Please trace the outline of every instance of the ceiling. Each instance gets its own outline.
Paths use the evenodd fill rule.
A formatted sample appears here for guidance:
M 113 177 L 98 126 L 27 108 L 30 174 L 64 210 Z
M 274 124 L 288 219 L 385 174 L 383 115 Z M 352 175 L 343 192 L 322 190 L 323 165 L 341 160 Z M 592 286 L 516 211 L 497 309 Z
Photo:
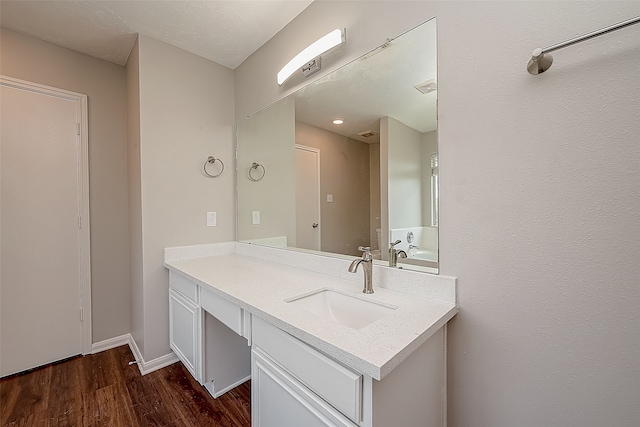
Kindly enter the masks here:
M 0 25 L 5 28 L 108 61 L 121 65 L 125 65 L 138 33 L 142 33 L 230 68 L 234 69 L 272 37 L 308 6 L 314 0 L 240 0 L 218 1 L 174 0 L 168 1 L 146 0 L 86 0 L 82 1 L 62 0 L 0 0 Z
M 320 128 L 367 143 L 380 142 L 380 118 L 391 117 L 422 133 L 437 130 L 437 90 L 426 94 L 421 93 L 416 87 L 424 83 L 437 81 L 437 56 L 436 19 L 431 20 L 399 36 L 387 39 L 386 43 L 339 69 L 302 88 L 291 95 L 295 99 L 296 119 Z M 336 118 L 345 119 L 343 124 L 335 125 L 331 122 Z M 373 136 L 363 137 L 358 133 L 372 130 Z
M 313 0 L 171 0 L 167 1 L 151 0 L 0 0 L 0 23 L 3 27 L 120 65 L 125 65 L 138 33 L 142 33 L 230 68 L 234 69 L 311 4 Z M 436 77 L 435 19 L 419 31 L 411 31 L 390 43 L 387 48 L 376 50 L 355 61 L 359 66 L 347 66 L 296 93 L 296 115 L 301 121 L 366 142 L 378 142 L 380 117 L 391 116 L 422 132 L 436 129 L 436 93 L 422 95 L 412 86 Z M 373 138 L 363 138 L 357 134 L 368 129 L 377 133 Z M 335 117 L 343 117 L 346 123 L 338 128 L 330 122 Z

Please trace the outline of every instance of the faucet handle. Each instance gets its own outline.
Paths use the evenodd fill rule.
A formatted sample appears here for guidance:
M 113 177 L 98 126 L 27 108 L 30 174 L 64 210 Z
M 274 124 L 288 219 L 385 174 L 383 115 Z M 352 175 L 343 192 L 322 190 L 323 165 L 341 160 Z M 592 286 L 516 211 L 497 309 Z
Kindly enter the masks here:
M 397 245 L 402 242 L 401 241 L 400 239 L 399 239 L 394 242 L 390 243 L 390 249 L 392 249 Z
M 371 247 L 360 246 L 359 245 L 358 250 L 363 252 L 362 258 L 365 260 L 369 260 L 372 259 L 371 251 Z

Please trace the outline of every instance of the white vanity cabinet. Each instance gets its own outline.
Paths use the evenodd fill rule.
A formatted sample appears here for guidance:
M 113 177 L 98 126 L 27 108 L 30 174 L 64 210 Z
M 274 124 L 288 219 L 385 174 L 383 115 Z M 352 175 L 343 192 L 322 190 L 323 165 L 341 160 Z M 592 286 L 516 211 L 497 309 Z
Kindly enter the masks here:
M 445 333 L 443 327 L 381 381 L 377 381 L 348 368 L 290 335 L 254 316 L 252 335 L 253 340 L 252 361 L 252 418 L 254 425 L 262 427 L 300 426 L 383 427 L 396 425 L 406 427 L 434 427 L 446 425 L 445 398 Z
M 344 268 L 345 261 L 337 260 L 332 268 L 322 267 L 322 272 L 309 271 L 250 256 L 234 253 L 178 258 L 178 252 L 202 254 L 202 247 L 172 250 L 170 260 L 164 262 L 170 272 L 170 346 L 194 377 L 215 397 L 251 378 L 252 425 L 262 427 L 332 426 L 337 427 L 446 427 L 446 324 L 458 312 L 455 278 L 441 276 L 424 278 L 418 273 L 393 269 L 386 271 L 388 284 L 402 283 L 402 293 L 380 287 L 374 295 L 361 298 L 387 302 L 397 308 L 377 321 L 357 329 L 326 320 L 287 302 L 291 297 L 327 288 L 360 297 L 361 285 L 324 273 Z M 268 251 L 268 259 L 283 255 L 276 249 L 256 248 L 257 254 Z M 302 254 L 300 264 L 311 265 L 316 259 L 312 255 Z M 211 246 L 213 253 L 227 246 Z M 245 250 L 255 250 L 250 244 Z

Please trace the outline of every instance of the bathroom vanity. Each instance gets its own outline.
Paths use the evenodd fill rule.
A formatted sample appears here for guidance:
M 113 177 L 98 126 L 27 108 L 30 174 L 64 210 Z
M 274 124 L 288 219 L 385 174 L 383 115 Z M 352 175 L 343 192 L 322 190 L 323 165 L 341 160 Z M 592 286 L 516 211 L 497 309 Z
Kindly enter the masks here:
M 165 263 L 170 275 L 170 346 L 192 375 L 215 397 L 252 378 L 252 426 L 443 426 L 446 422 L 446 324 L 457 312 L 455 278 L 429 275 L 374 265 L 373 277 L 374 295 L 362 294 L 362 276 L 346 272 L 350 260 L 232 242 L 221 244 L 165 249 Z

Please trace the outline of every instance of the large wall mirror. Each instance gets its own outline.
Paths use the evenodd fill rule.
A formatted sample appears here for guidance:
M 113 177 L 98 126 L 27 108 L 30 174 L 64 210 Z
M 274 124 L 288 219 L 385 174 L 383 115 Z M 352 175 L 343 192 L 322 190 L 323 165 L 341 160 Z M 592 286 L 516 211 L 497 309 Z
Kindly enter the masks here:
M 395 247 L 405 252 L 408 258 L 399 258 L 397 266 L 438 273 L 437 55 L 436 22 L 434 18 L 399 36 L 389 40 L 381 46 L 242 121 L 237 124 L 237 239 L 244 242 L 341 255 L 360 256 L 359 246 L 370 246 L 378 262 L 387 264 L 389 242 L 402 241 Z M 333 124 L 336 119 L 342 119 L 342 124 Z

